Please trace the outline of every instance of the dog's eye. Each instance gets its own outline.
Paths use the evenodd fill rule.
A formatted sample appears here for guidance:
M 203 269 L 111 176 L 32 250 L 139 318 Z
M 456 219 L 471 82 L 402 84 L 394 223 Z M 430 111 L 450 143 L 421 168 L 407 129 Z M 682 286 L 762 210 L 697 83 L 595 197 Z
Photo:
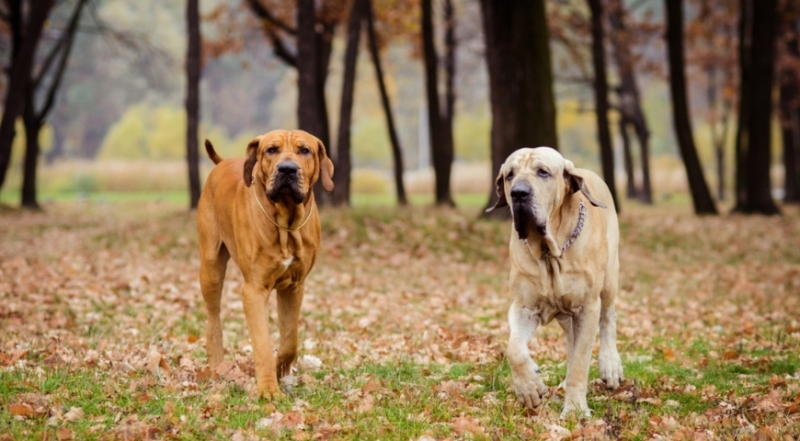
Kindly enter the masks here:
M 310 151 L 307 147 L 303 146 L 302 145 L 299 149 L 299 153 L 305 155 L 310 153 Z
M 506 176 L 506 179 L 507 181 L 511 181 L 514 177 L 514 173 L 512 169 Z
M 543 169 L 539 169 L 537 173 L 539 177 L 544 178 L 550 177 L 551 176 L 550 173 Z
M 275 146 L 268 148 L 266 151 L 267 153 L 272 154 L 278 153 L 279 149 L 276 147 Z

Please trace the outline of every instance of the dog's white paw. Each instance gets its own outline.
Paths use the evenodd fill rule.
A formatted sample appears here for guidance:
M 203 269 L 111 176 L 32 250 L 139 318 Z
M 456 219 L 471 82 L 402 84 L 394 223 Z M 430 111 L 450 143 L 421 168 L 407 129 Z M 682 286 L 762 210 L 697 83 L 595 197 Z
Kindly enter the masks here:
M 524 380 L 515 378 L 513 381 L 514 387 L 517 397 L 517 401 L 529 409 L 533 409 L 541 405 L 545 395 L 549 389 L 538 377 L 531 380 Z
M 600 373 L 600 377 L 608 389 L 616 389 L 621 383 L 624 380 L 622 363 L 618 351 L 614 350 L 612 351 L 603 351 L 598 358 L 598 365 Z
M 574 414 L 581 418 L 590 418 L 592 413 L 585 402 L 579 403 L 575 401 L 570 401 L 566 401 L 563 409 L 560 415 L 560 419 L 565 419 Z

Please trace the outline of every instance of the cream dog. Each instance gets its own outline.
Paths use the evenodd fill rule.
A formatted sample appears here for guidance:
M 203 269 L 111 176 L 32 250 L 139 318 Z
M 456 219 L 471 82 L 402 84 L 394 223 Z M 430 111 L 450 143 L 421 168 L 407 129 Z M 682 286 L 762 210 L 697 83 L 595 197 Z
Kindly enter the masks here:
M 507 158 L 496 180 L 496 190 L 500 200 L 489 211 L 508 205 L 509 199 L 514 223 L 509 246 L 511 259 L 510 290 L 514 298 L 508 314 L 510 333 L 506 354 L 512 371 L 514 387 L 519 401 L 530 409 L 539 406 L 547 389 L 540 377 L 539 367 L 531 358 L 527 344 L 539 325 L 545 325 L 555 318 L 565 332 L 567 363 L 565 402 L 561 416 L 577 411 L 584 415 L 590 414 L 586 400 L 588 376 L 594 342 L 600 328 L 600 349 L 598 361 L 601 378 L 610 389 L 618 387 L 623 378 L 623 368 L 616 346 L 616 316 L 613 303 L 618 290 L 619 262 L 618 258 L 619 228 L 613 200 L 607 187 L 600 177 L 588 170 L 578 169 L 554 149 L 547 147 L 519 149 Z

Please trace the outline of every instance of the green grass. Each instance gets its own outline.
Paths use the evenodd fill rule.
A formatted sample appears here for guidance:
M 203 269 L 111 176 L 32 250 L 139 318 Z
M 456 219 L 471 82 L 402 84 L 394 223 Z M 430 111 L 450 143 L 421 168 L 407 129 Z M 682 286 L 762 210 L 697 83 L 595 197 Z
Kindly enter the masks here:
M 503 358 L 506 328 L 509 222 L 477 220 L 478 206 L 463 204 L 456 210 L 421 206 L 401 207 L 368 206 L 369 197 L 350 209 L 322 209 L 323 249 L 308 282 L 300 324 L 301 353 L 320 357 L 323 369 L 295 374 L 312 381 L 294 386 L 288 396 L 269 401 L 223 378 L 194 384 L 176 378 L 181 357 L 187 356 L 201 369 L 207 360 L 202 340 L 206 318 L 197 283 L 198 256 L 193 214 L 174 202 L 118 201 L 115 211 L 100 203 L 77 204 L 53 203 L 43 214 L 14 210 L 0 211 L 0 355 L 6 357 L 25 347 L 22 365 L 0 366 L 0 434 L 9 433 L 16 439 L 55 439 L 58 427 L 69 427 L 77 439 L 119 439 L 123 429 L 155 431 L 163 439 L 230 439 L 238 429 L 257 438 L 306 439 L 325 427 L 340 424 L 331 439 L 417 439 L 424 434 L 439 439 L 539 439 L 554 423 L 572 431 L 603 420 L 608 439 L 677 438 L 677 434 L 657 425 L 660 418 L 676 418 L 685 430 L 710 430 L 716 439 L 751 439 L 757 435 L 727 422 L 744 417 L 758 428 L 771 427 L 780 434 L 799 434 L 797 414 L 758 412 L 755 404 L 771 393 L 775 381 L 783 409 L 800 400 L 796 294 L 798 249 L 785 238 L 799 235 L 796 218 L 695 218 L 686 211 L 630 207 L 622 214 L 621 286 L 617 303 L 619 347 L 627 380 L 620 392 L 607 391 L 599 381 L 594 357 L 587 400 L 594 413 L 592 420 L 558 420 L 565 393 L 555 388 L 565 375 L 563 336 L 555 323 L 537 330 L 531 348 L 552 390 L 541 409 L 529 413 L 515 402 L 509 366 Z M 224 314 L 226 360 L 246 363 L 253 355 L 242 348 L 250 343 L 241 308 L 234 308 L 242 275 L 229 269 Z M 303 414 L 305 429 L 256 429 L 256 424 L 276 412 Z M 10 406 L 28 400 L 26 393 L 48 398 L 45 415 L 25 419 L 10 415 Z M 155 343 L 171 372 L 149 373 L 142 360 Z M 748 261 L 740 263 L 738 244 L 733 238 L 758 237 L 762 243 L 748 249 Z M 458 420 L 476 420 L 485 431 L 474 435 L 457 433 Z M 75 357 L 74 363 L 54 367 L 47 361 L 54 351 Z M 71 422 L 57 416 L 72 407 L 81 407 L 86 416 Z M 103 368 L 83 361 L 89 348 L 100 353 Z M 369 394 L 374 400 L 370 410 L 359 411 Z M 123 363 L 137 365 L 131 372 Z
M 18 439 L 42 439 L 44 431 L 54 431 L 48 425 L 46 416 L 21 420 L 11 417 L 6 408 L 21 393 L 34 393 L 50 396 L 49 407 L 56 409 L 82 408 L 86 417 L 76 422 L 64 423 L 74 430 L 77 439 L 103 439 L 131 415 L 146 416 L 148 426 L 167 433 L 175 423 L 182 426 L 175 440 L 223 439 L 230 430 L 251 428 L 273 408 L 285 414 L 291 412 L 299 401 L 317 413 L 321 421 L 308 421 L 316 424 L 341 422 L 343 426 L 336 439 L 415 439 L 425 434 L 439 438 L 456 436 L 449 423 L 463 414 L 480 418 L 502 439 L 515 439 L 522 435 L 513 419 L 526 418 L 526 411 L 514 404 L 513 393 L 509 392 L 510 371 L 505 361 L 495 364 L 456 363 L 447 368 L 437 365 L 419 365 L 405 360 L 385 364 L 366 364 L 351 370 L 335 368 L 314 373 L 314 384 L 294 387 L 289 395 L 276 400 L 254 399 L 235 385 L 223 386 L 203 382 L 197 392 L 176 391 L 160 385 L 152 376 L 138 372 L 131 374 L 90 369 L 46 368 L 38 374 L 27 371 L 0 371 L 0 425 Z M 595 417 L 610 421 L 622 412 L 644 419 L 661 415 L 684 417 L 716 407 L 729 391 L 741 395 L 768 387 L 770 376 L 800 367 L 796 354 L 783 365 L 775 365 L 763 373 L 731 363 L 711 364 L 702 369 L 690 368 L 656 357 L 649 361 L 626 361 L 625 366 L 627 377 L 635 382 L 635 392 L 661 400 L 661 404 L 613 400 L 613 393 L 597 388 L 588 395 Z M 361 413 L 353 410 L 361 403 L 357 393 L 369 381 L 377 383 L 372 410 Z M 439 388 L 443 381 L 463 381 L 467 388 L 453 396 L 446 395 Z M 555 386 L 563 377 L 564 369 L 562 365 L 545 371 L 550 374 L 549 386 Z M 553 412 L 560 412 L 562 395 L 549 398 L 544 404 Z M 715 386 L 720 396 L 705 400 L 700 393 L 708 385 Z M 491 392 L 500 406 L 481 406 L 481 399 Z M 730 378 L 743 374 L 752 376 L 745 387 Z M 220 405 L 210 404 L 210 395 L 221 393 Z M 280 438 L 291 439 L 292 431 L 284 430 Z M 255 431 L 262 436 L 270 436 L 269 430 Z M 594 368 L 589 379 L 598 378 Z

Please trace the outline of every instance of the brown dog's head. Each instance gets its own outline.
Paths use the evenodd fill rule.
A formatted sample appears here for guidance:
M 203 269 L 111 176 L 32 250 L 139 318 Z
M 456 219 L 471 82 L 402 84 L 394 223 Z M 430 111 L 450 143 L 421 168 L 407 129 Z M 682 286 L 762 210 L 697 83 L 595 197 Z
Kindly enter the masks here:
M 266 190 L 266 195 L 274 202 L 285 200 L 298 204 L 305 199 L 318 179 L 322 180 L 323 188 L 330 193 L 334 186 L 332 180 L 334 169 L 332 162 L 327 156 L 325 147 L 319 139 L 302 130 L 276 130 L 255 138 L 247 145 L 247 154 L 244 165 L 243 176 L 246 185 L 250 186 L 255 180 L 261 180 Z
M 502 166 L 495 183 L 499 201 L 489 211 L 505 206 L 511 201 L 511 210 L 516 231 L 521 239 L 526 240 L 531 228 L 540 234 L 548 244 L 553 252 L 557 254 L 554 238 L 548 228 L 549 219 L 559 208 L 568 194 L 581 191 L 592 205 L 605 208 L 604 204 L 594 199 L 585 184 L 583 178 L 577 174 L 573 163 L 563 158 L 559 152 L 549 147 L 540 147 L 536 148 L 522 148 L 511 154 Z

